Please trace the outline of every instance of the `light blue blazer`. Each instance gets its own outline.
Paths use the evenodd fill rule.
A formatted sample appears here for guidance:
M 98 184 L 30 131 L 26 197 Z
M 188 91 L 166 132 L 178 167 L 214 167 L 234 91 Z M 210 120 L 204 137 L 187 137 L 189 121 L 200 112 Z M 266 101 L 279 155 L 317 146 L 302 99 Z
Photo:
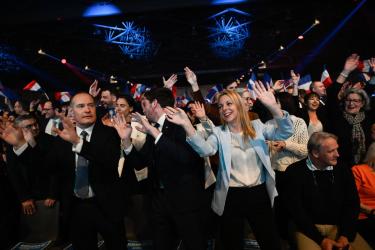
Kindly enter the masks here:
M 231 164 L 231 135 L 228 126 L 218 126 L 213 128 L 212 133 L 206 140 L 197 133 L 192 136 L 187 138 L 187 141 L 196 152 L 202 157 L 214 155 L 218 150 L 220 160 L 215 189 L 212 204 L 212 209 L 219 215 L 223 214 L 227 194 L 229 187 Z M 277 194 L 275 183 L 275 174 L 271 166 L 268 147 L 265 140 L 285 140 L 293 134 L 293 125 L 288 113 L 284 111 L 284 117 L 276 119 L 277 127 L 273 125 L 264 125 L 259 119 L 251 121 L 256 133 L 256 137 L 253 139 L 249 139 L 250 142 L 262 163 L 265 170 L 266 185 L 272 204 Z

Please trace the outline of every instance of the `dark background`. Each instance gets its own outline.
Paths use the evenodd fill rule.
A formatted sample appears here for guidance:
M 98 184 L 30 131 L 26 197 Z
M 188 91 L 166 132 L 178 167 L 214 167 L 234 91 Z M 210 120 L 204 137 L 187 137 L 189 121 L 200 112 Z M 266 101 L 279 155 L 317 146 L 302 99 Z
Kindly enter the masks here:
M 280 45 L 286 45 L 313 23 L 316 17 L 321 23 L 276 60 L 268 65 L 268 70 L 274 79 L 287 76 L 290 69 L 294 68 L 311 53 L 360 1 L 345 0 L 339 1 L 268 1 L 264 0 L 246 1 L 241 4 L 212 6 L 209 1 L 188 0 L 182 1 L 163 0 L 157 1 L 144 0 L 110 1 L 121 9 L 123 13 L 115 16 L 96 18 L 83 18 L 82 14 L 86 8 L 96 1 L 82 0 L 66 1 L 28 0 L 24 1 L 2 1 L 0 12 L 1 29 L 0 36 L 0 68 L 0 79 L 5 87 L 19 89 L 35 78 L 46 91 L 67 90 L 82 90 L 88 88 L 88 82 L 85 82 L 64 65 L 36 52 L 41 48 L 46 52 L 59 58 L 66 58 L 69 62 L 82 68 L 86 65 L 100 73 L 100 82 L 107 82 L 112 74 L 117 77 L 121 85 L 129 81 L 150 84 L 161 83 L 161 75 L 168 76 L 175 72 L 182 74 L 184 66 L 188 66 L 197 72 L 201 84 L 215 84 L 228 75 L 235 77 L 241 74 L 277 50 Z M 335 78 L 342 67 L 346 57 L 353 52 L 358 52 L 364 60 L 375 55 L 375 10 L 373 1 L 368 0 L 362 7 L 304 69 L 302 73 L 311 73 L 314 79 L 319 79 L 324 64 Z M 229 7 L 233 7 L 251 14 L 250 35 L 243 50 L 238 56 L 232 59 L 221 59 L 214 55 L 208 45 L 208 17 Z M 145 60 L 128 59 L 116 45 L 104 43 L 103 34 L 98 34 L 93 24 L 120 25 L 122 21 L 132 21 L 149 29 L 153 40 L 157 46 L 157 51 L 152 58 Z M 186 81 L 181 75 L 177 86 L 186 86 Z M 81 72 L 90 82 L 94 76 Z

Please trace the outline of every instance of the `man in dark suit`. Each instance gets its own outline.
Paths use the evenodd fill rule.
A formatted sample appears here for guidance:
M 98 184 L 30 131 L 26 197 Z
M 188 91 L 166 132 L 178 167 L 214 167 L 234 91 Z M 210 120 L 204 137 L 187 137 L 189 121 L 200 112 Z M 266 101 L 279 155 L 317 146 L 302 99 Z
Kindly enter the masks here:
M 36 212 L 34 200 L 45 200 L 44 203 L 47 207 L 53 206 L 57 197 L 57 189 L 55 175 L 46 168 L 45 163 L 45 157 L 49 152 L 50 146 L 53 142 L 54 138 L 46 134 L 40 132 L 38 123 L 35 117 L 31 115 L 21 115 L 16 118 L 14 125 L 8 126 L 2 133 L 2 138 L 9 144 L 6 151 L 7 159 L 7 165 L 9 178 L 14 188 L 21 203 L 24 214 L 32 215 Z
M 97 249 L 97 236 L 98 232 L 104 238 L 106 249 L 126 249 L 126 243 L 121 192 L 117 168 L 120 155 L 120 139 L 113 128 L 103 126 L 100 122 L 96 122 L 96 111 L 93 97 L 87 93 L 78 93 L 71 99 L 71 107 L 76 124 L 76 128 L 67 117 L 62 118 L 63 130 L 55 129 L 56 133 L 64 140 L 58 142 L 50 161 L 59 173 L 60 185 L 62 189 L 61 205 L 65 223 L 70 222 L 70 230 L 73 247 L 77 250 Z
M 130 141 L 131 127 L 117 116 L 115 120 L 115 127 L 123 141 L 126 157 L 125 163 L 127 167 L 149 166 L 149 176 L 152 187 L 152 216 L 154 224 L 154 250 L 165 250 L 176 249 L 175 241 L 181 239 L 184 245 L 184 249 L 197 250 L 205 248 L 205 228 L 202 216 L 204 207 L 203 193 L 204 189 L 204 170 L 203 159 L 199 157 L 186 142 L 186 133 L 181 127 L 169 122 L 164 111 L 165 106 L 174 106 L 174 98 L 172 92 L 165 88 L 158 88 L 146 92 L 141 102 L 144 113 L 148 120 L 138 114 L 134 116 L 143 126 L 139 129 L 147 134 L 146 141 L 142 149 L 138 151 L 132 146 Z M 153 127 L 148 121 L 155 123 Z

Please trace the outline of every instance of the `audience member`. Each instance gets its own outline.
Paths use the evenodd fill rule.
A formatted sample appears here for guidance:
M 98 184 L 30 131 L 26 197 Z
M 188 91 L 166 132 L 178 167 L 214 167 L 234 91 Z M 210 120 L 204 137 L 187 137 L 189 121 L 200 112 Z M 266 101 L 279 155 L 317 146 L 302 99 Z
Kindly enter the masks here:
M 358 227 L 358 231 L 373 248 L 375 248 L 375 145 L 373 142 L 368 150 L 365 158 L 362 165 L 355 165 L 352 169 L 356 184 L 360 200 L 360 205 L 361 213 L 359 214 Z
M 255 83 L 255 89 L 258 100 L 266 106 L 277 120 L 278 126 L 266 126 L 259 120 L 250 121 L 249 117 L 240 97 L 235 91 L 225 90 L 219 94 L 218 101 L 219 112 L 224 124 L 215 128 L 206 141 L 194 128 L 185 113 L 181 109 L 177 110 L 169 107 L 167 115 L 168 120 L 182 126 L 186 130 L 189 144 L 202 156 L 209 156 L 219 152 L 220 165 L 211 208 L 220 216 L 220 243 L 224 249 L 243 249 L 243 227 L 244 217 L 248 220 L 258 242 L 262 249 L 280 249 L 280 241 L 275 224 L 272 209 L 273 200 L 277 194 L 275 186 L 275 176 L 270 163 L 266 139 L 279 140 L 286 140 L 292 133 L 292 123 L 288 114 L 281 111 L 272 93 L 264 87 L 263 83 Z
M 293 230 L 297 248 L 302 250 L 309 249 L 317 249 L 330 250 L 334 248 L 343 249 L 349 245 L 354 249 L 371 249 L 363 239 L 356 231 L 356 226 L 359 209 L 359 200 L 353 176 L 348 167 L 338 160 L 339 155 L 338 150 L 337 138 L 335 135 L 323 132 L 317 132 L 312 134 L 308 142 L 308 158 L 290 165 L 286 171 L 286 192 L 284 198 L 284 202 L 295 228 Z

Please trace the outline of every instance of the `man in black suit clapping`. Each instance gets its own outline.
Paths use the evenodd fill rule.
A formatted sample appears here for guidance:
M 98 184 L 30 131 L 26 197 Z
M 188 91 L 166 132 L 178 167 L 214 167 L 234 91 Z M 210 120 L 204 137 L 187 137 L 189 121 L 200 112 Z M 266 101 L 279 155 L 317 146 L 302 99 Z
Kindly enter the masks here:
M 97 122 L 95 105 L 93 97 L 87 93 L 78 93 L 71 99 L 71 106 L 76 125 L 75 127 L 68 118 L 62 118 L 63 130 L 55 129 L 55 131 L 61 138 L 51 159 L 51 165 L 55 167 L 59 174 L 62 191 L 61 205 L 65 223 L 69 223 L 73 246 L 75 250 L 97 249 L 97 233 L 101 234 L 105 242 L 106 249 L 126 249 L 125 231 L 123 217 L 122 197 L 117 169 L 120 153 L 120 140 L 114 129 Z
M 125 149 L 126 159 L 125 163 L 127 167 L 149 166 L 149 176 L 152 187 L 152 216 L 154 224 L 154 250 L 167 250 L 176 249 L 175 241 L 181 239 L 184 245 L 184 249 L 195 250 L 205 249 L 205 225 L 202 217 L 204 206 L 203 194 L 204 188 L 203 159 L 198 156 L 186 142 L 186 133 L 181 127 L 171 123 L 167 120 L 164 110 L 165 106 L 174 106 L 174 98 L 172 92 L 166 88 L 158 88 L 145 92 L 141 102 L 146 119 L 136 112 L 135 118 L 142 126 L 141 131 L 147 133 L 146 141 L 142 149 L 138 151 L 132 146 L 130 141 L 131 127 L 120 117 L 115 117 L 115 126 L 121 138 Z M 155 123 L 153 127 L 149 122 Z

